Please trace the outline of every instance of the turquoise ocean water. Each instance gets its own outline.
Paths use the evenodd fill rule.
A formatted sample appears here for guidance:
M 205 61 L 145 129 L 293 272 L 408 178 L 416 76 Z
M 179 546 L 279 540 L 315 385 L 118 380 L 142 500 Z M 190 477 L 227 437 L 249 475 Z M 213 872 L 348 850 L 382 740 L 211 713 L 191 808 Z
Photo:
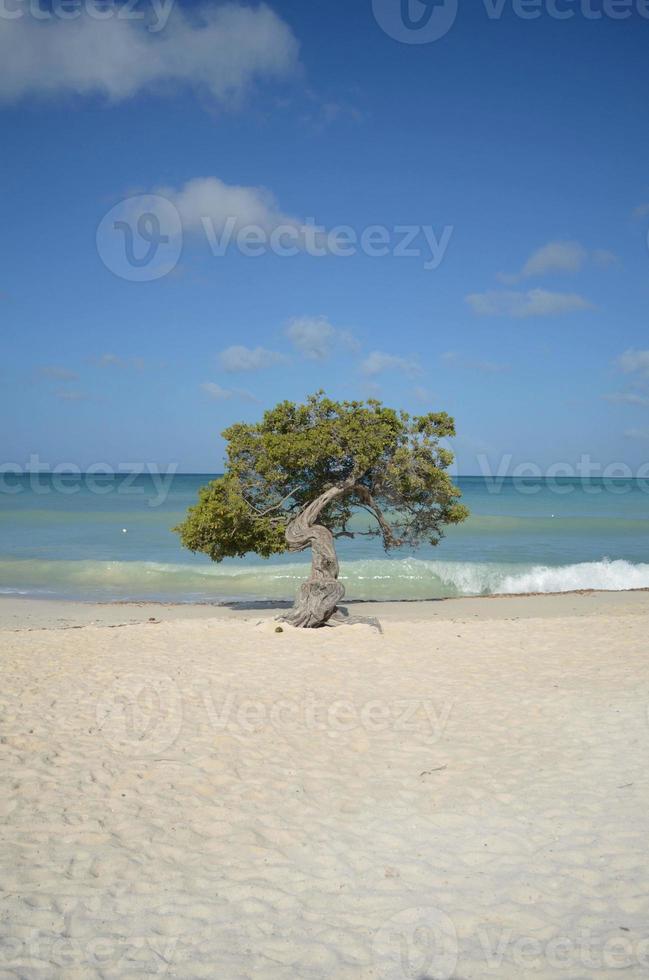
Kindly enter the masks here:
M 282 556 L 266 562 L 254 556 L 217 564 L 183 550 L 170 528 L 180 520 L 209 475 L 175 475 L 165 491 L 149 476 L 128 477 L 121 475 L 92 481 L 83 476 L 54 477 L 26 475 L 7 479 L 0 495 L 0 593 L 102 600 L 153 599 L 185 602 L 291 598 L 308 568 L 308 555 Z M 414 599 L 477 594 L 565 591 L 587 588 L 618 590 L 649 587 L 649 481 L 616 480 L 495 481 L 477 476 L 456 479 L 472 515 L 465 525 L 451 530 L 439 546 L 386 556 L 375 538 L 338 541 L 344 583 L 350 599 Z

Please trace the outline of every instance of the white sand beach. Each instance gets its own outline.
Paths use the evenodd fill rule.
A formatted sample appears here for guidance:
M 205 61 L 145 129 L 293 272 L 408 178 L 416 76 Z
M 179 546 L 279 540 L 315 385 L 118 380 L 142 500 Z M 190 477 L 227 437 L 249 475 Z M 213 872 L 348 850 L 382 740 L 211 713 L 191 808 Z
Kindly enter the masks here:
M 649 598 L 643 592 L 380 605 L 351 610 L 380 617 L 384 634 L 364 625 L 277 633 L 272 610 L 239 612 L 211 607 L 102 606 L 17 600 L 1 601 L 2 729 L 0 978 L 67 978 L 205 977 L 220 980 L 410 980 L 551 977 L 646 977 L 649 972 L 649 887 L 647 883 L 649 706 Z

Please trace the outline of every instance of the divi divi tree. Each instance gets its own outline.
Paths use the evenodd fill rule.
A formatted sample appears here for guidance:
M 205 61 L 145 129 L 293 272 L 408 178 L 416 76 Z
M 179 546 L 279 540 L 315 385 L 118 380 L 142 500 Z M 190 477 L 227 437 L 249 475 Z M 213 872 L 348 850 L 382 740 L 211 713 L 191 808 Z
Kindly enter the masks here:
M 344 594 L 335 545 L 337 537 L 379 536 L 386 551 L 416 547 L 425 541 L 437 546 L 446 525 L 460 523 L 469 515 L 447 471 L 454 456 L 439 440 L 455 435 L 454 420 L 443 412 L 414 416 L 384 406 L 380 401 L 333 401 L 319 391 L 301 404 L 286 401 L 265 412 L 260 423 L 232 425 L 222 433 L 227 443 L 226 473 L 200 490 L 198 503 L 189 509 L 186 520 L 175 529 L 186 547 L 218 561 L 254 552 L 263 557 L 311 549 L 312 563 L 309 579 L 300 586 L 293 608 L 284 618 L 296 627 L 317 628 L 336 618 L 337 607 Z M 364 511 L 372 518 L 362 531 L 350 527 L 354 512 Z

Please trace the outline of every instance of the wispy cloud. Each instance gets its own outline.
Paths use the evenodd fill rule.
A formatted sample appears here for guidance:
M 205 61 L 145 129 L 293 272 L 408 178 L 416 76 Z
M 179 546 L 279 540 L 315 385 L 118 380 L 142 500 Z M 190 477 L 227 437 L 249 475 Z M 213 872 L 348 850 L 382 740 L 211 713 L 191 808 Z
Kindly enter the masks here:
M 125 362 L 119 357 L 113 353 L 105 353 L 96 358 L 96 363 L 100 366 L 105 367 L 109 367 L 113 366 L 118 367 L 124 366 Z
M 76 19 L 21 17 L 17 19 L 0 18 L 0 101 L 13 102 L 27 96 L 52 96 L 69 93 L 82 96 L 100 94 L 115 102 L 128 99 L 145 89 L 163 91 L 188 85 L 227 105 L 236 104 L 256 81 L 288 76 L 298 67 L 298 44 L 289 26 L 264 3 L 254 8 L 236 3 L 210 4 L 187 13 L 176 3 L 159 4 L 148 21 L 119 16 L 120 6 L 114 7 L 107 18 L 92 17 L 82 9 Z
M 382 389 L 380 384 L 372 380 L 368 380 L 363 383 L 362 389 L 364 398 L 373 399 L 380 399 L 382 396 Z
M 60 400 L 72 402 L 83 401 L 87 400 L 90 397 L 85 393 L 79 390 L 65 389 L 61 389 L 54 392 L 55 397 Z
M 617 255 L 610 250 L 602 249 L 597 249 L 592 252 L 592 258 L 594 263 L 600 268 L 607 268 L 617 264 L 619 260 Z
M 627 349 L 624 353 L 617 358 L 616 364 L 619 369 L 625 373 L 630 374 L 635 373 L 649 378 L 649 350 L 633 349 Z
M 414 397 L 420 402 L 427 405 L 431 404 L 435 396 L 428 388 L 418 385 L 413 390 Z
M 341 345 L 350 350 L 357 350 L 359 346 L 358 342 L 351 332 L 334 327 L 325 316 L 303 316 L 291 319 L 285 329 L 285 334 L 299 353 L 306 358 L 310 360 L 322 361 L 328 358 L 336 345 Z
M 362 122 L 364 118 L 363 113 L 351 103 L 342 101 L 321 101 L 319 97 L 310 92 L 306 94 L 315 104 L 315 108 L 304 116 L 304 122 L 312 126 L 316 132 L 321 133 L 337 123 L 347 122 L 356 125 Z
M 578 272 L 586 262 L 588 253 L 580 243 L 573 241 L 556 241 L 547 244 L 537 250 L 528 258 L 516 279 L 524 279 L 538 276 L 557 271 L 564 272 Z
M 38 375 L 48 381 L 64 383 L 65 384 L 79 381 L 79 375 L 74 371 L 60 365 L 46 365 L 39 368 Z M 83 401 L 88 399 L 89 395 L 85 392 L 79 389 L 70 387 L 60 387 L 49 391 L 57 400 L 71 402 Z
M 41 376 L 49 379 L 61 381 L 75 381 L 79 379 L 77 373 L 64 367 L 56 365 L 48 365 L 40 368 L 39 373 Z
M 606 401 L 616 404 L 623 404 L 640 407 L 649 407 L 649 350 L 629 348 L 614 360 L 614 366 L 621 372 L 630 376 L 627 390 L 607 393 L 602 396 Z
M 253 394 L 245 389 L 234 388 L 230 389 L 223 387 L 217 383 L 213 382 L 203 382 L 200 387 L 212 400 L 227 400 L 233 398 L 238 398 L 257 403 L 260 401 Z
M 214 400 L 224 400 L 232 397 L 232 391 L 224 388 L 218 384 L 213 382 L 203 382 L 200 387 L 204 391 Z
M 625 431 L 624 434 L 626 438 L 637 440 L 649 440 L 649 428 L 630 428 Z
M 553 273 L 578 273 L 589 261 L 603 268 L 616 262 L 616 256 L 611 251 L 600 249 L 589 251 L 580 243 L 576 241 L 553 241 L 543 246 L 532 253 L 518 273 L 510 274 L 501 273 L 498 277 L 503 283 L 511 285 L 523 280 L 540 277 Z
M 373 351 L 365 358 L 361 364 L 361 372 L 367 376 L 372 377 L 387 371 L 400 372 L 405 374 L 411 377 L 415 377 L 421 373 L 421 368 L 415 359 L 410 359 L 380 351 Z
M 639 205 L 633 210 L 632 215 L 635 219 L 643 219 L 649 215 L 649 202 L 647 203 L 643 203 Z
M 144 359 L 140 357 L 133 357 L 125 358 L 112 352 L 106 352 L 91 359 L 91 363 L 96 366 L 103 368 L 134 369 L 140 371 L 146 367 L 146 363 Z
M 234 345 L 226 349 L 219 354 L 219 360 L 222 368 L 228 372 L 252 372 L 272 367 L 278 364 L 285 363 L 288 359 L 285 354 L 260 347 L 252 349 L 241 345 Z
M 482 293 L 474 293 L 467 296 L 466 300 L 475 314 L 483 316 L 501 316 L 517 318 L 552 316 L 593 309 L 594 305 L 579 294 L 554 292 L 541 289 L 534 289 L 526 292 L 499 290 L 493 290 Z
M 609 402 L 617 404 L 626 404 L 640 406 L 649 406 L 649 396 L 644 395 L 634 392 L 613 392 L 602 395 L 602 397 Z
M 465 358 L 458 351 L 448 351 L 441 355 L 442 359 L 447 363 L 462 368 L 488 374 L 501 373 L 506 372 L 510 370 L 510 365 L 503 363 L 486 360 L 479 360 Z

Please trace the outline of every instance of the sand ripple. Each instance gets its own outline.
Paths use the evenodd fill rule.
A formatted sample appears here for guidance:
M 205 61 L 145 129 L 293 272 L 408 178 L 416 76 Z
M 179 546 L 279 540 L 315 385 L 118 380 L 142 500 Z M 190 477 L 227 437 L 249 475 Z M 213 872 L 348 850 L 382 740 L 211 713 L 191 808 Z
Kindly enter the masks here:
M 649 897 L 647 884 L 649 615 L 483 622 L 386 623 L 384 637 L 363 626 L 306 634 L 250 623 L 201 620 L 124 627 L 2 634 L 2 878 L 0 978 L 132 978 L 152 975 L 219 980 L 401 980 L 544 977 L 645 976 L 649 974 Z

